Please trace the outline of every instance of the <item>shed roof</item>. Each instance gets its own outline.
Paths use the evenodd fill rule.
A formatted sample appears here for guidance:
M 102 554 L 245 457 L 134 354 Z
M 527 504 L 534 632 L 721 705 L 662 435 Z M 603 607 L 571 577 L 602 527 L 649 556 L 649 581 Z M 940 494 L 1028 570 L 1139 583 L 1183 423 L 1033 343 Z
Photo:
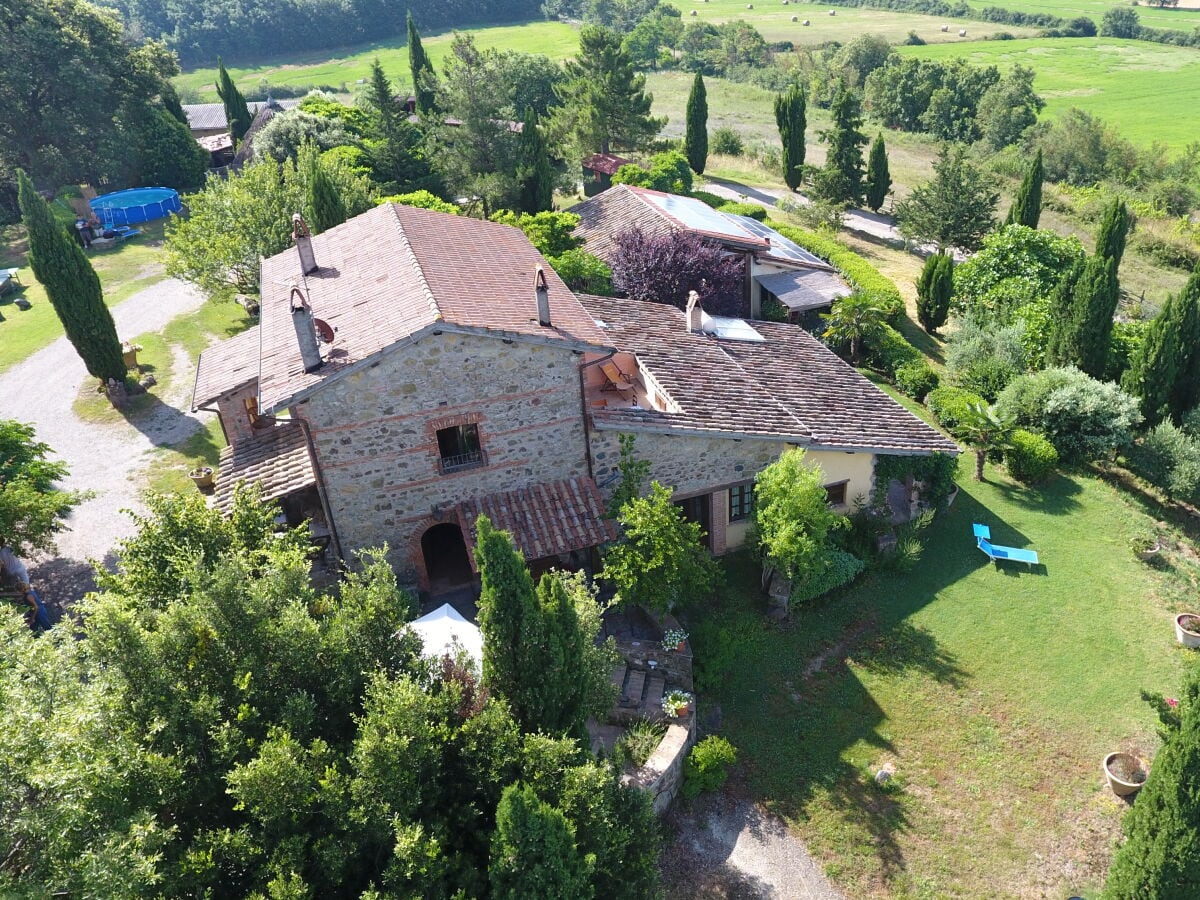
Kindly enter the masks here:
M 232 508 L 234 489 L 238 483 L 258 483 L 261 487 L 263 500 L 276 499 L 314 485 L 316 482 L 307 440 L 301 427 L 292 422 L 258 430 L 251 439 L 224 448 L 221 452 L 215 490 L 211 502 L 225 514 Z
M 829 306 L 838 298 L 850 295 L 853 291 L 843 282 L 831 273 L 819 270 L 795 270 L 791 271 L 756 276 L 755 281 L 773 294 L 792 311 L 818 309 Z
M 184 104 L 183 109 L 190 129 L 194 131 L 202 131 L 228 128 L 228 122 L 223 103 L 205 103 L 203 104 Z M 273 101 L 286 110 L 297 107 L 301 101 L 300 99 L 284 99 Z M 247 105 L 252 118 L 267 101 L 249 101 Z
M 225 395 L 256 380 L 258 376 L 259 346 L 259 328 L 255 326 L 231 338 L 219 342 L 204 350 L 199 357 L 191 410 L 206 406 Z
M 614 175 L 621 166 L 631 164 L 632 161 L 610 153 L 596 153 L 582 161 L 582 167 L 609 176 Z

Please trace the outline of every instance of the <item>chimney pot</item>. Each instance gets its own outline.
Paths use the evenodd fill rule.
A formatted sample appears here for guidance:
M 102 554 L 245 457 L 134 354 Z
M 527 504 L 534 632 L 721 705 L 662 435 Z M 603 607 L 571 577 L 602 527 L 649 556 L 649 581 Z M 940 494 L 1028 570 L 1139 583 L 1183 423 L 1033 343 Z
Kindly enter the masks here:
M 702 326 L 703 312 L 698 293 L 694 290 L 689 292 L 688 301 L 685 314 L 687 331 L 691 333 L 702 333 Z
M 550 307 L 547 281 L 543 267 L 538 265 L 535 272 L 535 289 L 538 323 L 544 327 L 549 327 L 551 323 Z
M 307 275 L 318 270 L 312 245 L 311 233 L 301 214 L 295 213 L 292 218 L 293 224 L 292 238 L 297 248 L 300 259 L 302 273 Z
M 294 327 L 305 373 L 310 373 L 320 368 L 324 362 L 320 353 L 315 324 L 311 309 L 304 294 L 299 287 L 292 287 L 290 305 Z

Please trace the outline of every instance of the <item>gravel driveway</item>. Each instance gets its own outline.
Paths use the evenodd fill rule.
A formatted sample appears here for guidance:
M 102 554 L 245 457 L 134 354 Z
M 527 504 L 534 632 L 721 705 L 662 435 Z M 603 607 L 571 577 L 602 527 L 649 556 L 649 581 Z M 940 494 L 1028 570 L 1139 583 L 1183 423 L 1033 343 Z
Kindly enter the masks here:
M 48 599 L 61 603 L 78 596 L 91 587 L 89 558 L 111 562 L 110 552 L 117 541 L 133 533 L 133 521 L 122 509 L 142 510 L 140 472 L 148 465 L 148 454 L 156 447 L 180 442 L 200 427 L 198 419 L 186 411 L 191 379 L 186 372 L 177 373 L 173 395 L 139 418 L 138 426 L 82 422 L 71 408 L 88 373 L 68 339 L 62 337 L 0 376 L 0 416 L 34 425 L 39 440 L 47 443 L 71 470 L 63 487 L 92 492 L 93 496 L 73 511 L 66 531 L 59 535 L 57 557 L 37 562 L 32 573 L 36 585 L 45 589 Z M 159 330 L 176 317 L 197 310 L 205 300 L 197 289 L 176 279 L 167 279 L 139 292 L 112 309 L 118 333 L 124 339 Z M 185 357 L 175 363 L 190 366 Z

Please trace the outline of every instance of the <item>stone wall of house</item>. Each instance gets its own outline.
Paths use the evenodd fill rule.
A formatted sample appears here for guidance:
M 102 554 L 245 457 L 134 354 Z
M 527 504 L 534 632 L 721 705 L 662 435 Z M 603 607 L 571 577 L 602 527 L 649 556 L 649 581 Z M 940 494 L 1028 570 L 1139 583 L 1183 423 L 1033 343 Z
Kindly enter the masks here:
M 378 364 L 330 382 L 293 411 L 309 421 L 334 520 L 344 551 L 389 543 L 389 558 L 403 580 L 426 586 L 420 539 L 425 530 L 441 522 L 457 522 L 453 506 L 474 497 L 587 474 L 586 444 L 581 413 L 578 368 L 581 356 L 565 347 L 506 341 L 482 336 L 442 333 L 384 355 Z M 459 424 L 476 424 L 487 465 L 442 474 L 436 431 Z
M 234 445 L 244 442 L 253 436 L 253 429 L 251 419 L 246 407 L 246 400 L 257 400 L 258 386 L 257 381 L 253 381 L 234 392 L 217 399 L 218 414 L 228 443 Z

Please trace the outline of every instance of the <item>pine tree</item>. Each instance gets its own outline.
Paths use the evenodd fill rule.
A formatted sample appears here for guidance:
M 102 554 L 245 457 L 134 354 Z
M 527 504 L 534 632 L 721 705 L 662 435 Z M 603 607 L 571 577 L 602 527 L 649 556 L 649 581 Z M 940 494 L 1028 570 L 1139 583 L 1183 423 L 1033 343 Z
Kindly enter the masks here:
M 878 133 L 876 138 L 871 147 L 868 161 L 866 199 L 867 206 L 874 212 L 878 212 L 885 200 L 892 183 L 885 144 L 881 133 Z
M 1040 147 L 1033 162 L 1024 177 L 1009 213 L 1006 224 L 1017 224 L 1036 229 L 1040 218 L 1044 173 L 1042 151 Z
M 1171 416 L 1177 423 L 1181 422 L 1184 414 L 1200 405 L 1200 268 L 1198 266 L 1181 292 L 1178 301 L 1180 305 L 1176 338 L 1180 351 L 1178 370 L 1170 395 L 1169 405 Z
M 1122 389 L 1139 399 L 1141 411 L 1149 427 L 1169 416 L 1171 397 L 1176 385 L 1179 373 L 1188 363 L 1188 351 L 1180 343 L 1186 300 L 1181 296 L 1169 295 L 1163 307 L 1147 328 L 1143 340 L 1122 379 Z
M 364 105 L 373 113 L 372 126 L 366 148 L 371 160 L 372 178 L 383 186 L 382 194 L 408 193 L 420 190 L 440 192 L 442 187 L 427 158 L 420 131 L 414 124 L 410 123 L 397 104 L 393 88 L 377 57 L 371 64 L 371 75 L 363 95 Z
M 553 210 L 554 175 L 544 137 L 539 126 L 536 111 L 527 106 L 520 139 L 517 175 L 520 196 L 519 201 L 520 211 L 531 214 Z
M 1046 357 L 1049 364 L 1062 366 L 1073 365 L 1095 378 L 1103 378 L 1107 368 L 1113 321 L 1118 298 L 1115 262 L 1101 256 L 1092 256 L 1081 266 L 1075 267 L 1060 283 L 1052 300 L 1051 330 L 1047 340 Z
M 233 82 L 223 64 L 222 60 L 218 56 L 218 68 L 217 91 L 223 105 L 231 135 L 235 145 L 239 144 L 253 121 L 245 98 Z
M 1105 209 L 1097 230 L 1096 245 L 1096 254 L 1114 260 L 1118 269 L 1122 259 L 1131 222 L 1130 215 L 1124 201 L 1116 199 Z
M 314 234 L 320 233 L 341 224 L 348 219 L 348 211 L 335 183 L 321 162 L 319 152 L 313 144 L 307 144 L 301 149 L 299 165 L 304 173 L 305 200 L 307 221 Z
M 708 151 L 708 132 L 707 128 L 708 112 L 705 86 L 701 72 L 697 71 L 687 103 L 686 110 L 685 152 L 689 165 L 695 173 L 702 174 L 706 166 Z
M 917 304 L 918 318 L 923 328 L 930 334 L 936 334 L 937 330 L 947 321 L 950 304 L 953 294 L 953 260 L 946 252 L 929 255 L 916 285 L 918 297 Z
M 863 121 L 861 102 L 856 92 L 843 81 L 831 108 L 833 127 L 821 134 L 829 148 L 822 182 L 825 186 L 823 193 L 826 199 L 856 204 L 862 200 L 864 189 L 864 165 L 862 149 L 868 142 L 868 138 L 860 131 Z
M 783 149 L 782 158 L 785 182 L 790 190 L 795 190 L 801 185 L 803 177 L 803 167 L 806 153 L 805 134 L 807 125 L 806 114 L 806 97 L 803 87 L 793 84 L 783 93 L 776 96 L 774 102 L 774 111 Z
M 35 276 L 45 289 L 48 298 L 63 326 L 66 335 L 83 361 L 88 372 L 103 382 L 113 379 L 122 383 L 127 371 L 113 318 L 104 303 L 100 281 L 81 247 L 56 220 L 24 171 L 17 169 L 19 207 L 28 236 L 28 262 Z
M 492 840 L 489 874 L 492 896 L 496 900 L 589 900 L 595 895 L 589 880 L 589 865 L 576 848 L 574 828 L 561 811 L 540 800 L 533 789 L 526 785 L 510 785 L 504 790 L 496 810 L 496 828 Z
M 1192 900 L 1200 895 L 1200 668 L 1193 665 L 1186 671 L 1178 727 L 1169 729 L 1164 743 L 1156 755 L 1145 783 L 1122 824 L 1126 839 L 1115 855 L 1109 871 L 1104 895 L 1105 900 Z
M 407 14 L 408 45 L 410 68 L 417 111 L 423 114 L 433 112 L 436 108 L 436 77 L 431 63 L 423 48 L 421 38 L 410 9 Z

